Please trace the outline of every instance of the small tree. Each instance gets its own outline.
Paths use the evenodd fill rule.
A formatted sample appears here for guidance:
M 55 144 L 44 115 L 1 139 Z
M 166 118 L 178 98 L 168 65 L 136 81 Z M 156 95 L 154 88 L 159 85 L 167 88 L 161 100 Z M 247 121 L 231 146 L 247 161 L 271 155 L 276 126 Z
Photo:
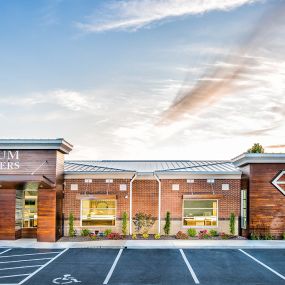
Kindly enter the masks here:
M 251 148 L 247 150 L 247 153 L 264 153 L 264 149 L 261 144 L 257 143 L 254 143 L 254 144 Z
M 235 233 L 235 215 L 236 214 L 232 213 L 230 215 L 230 232 L 233 236 Z
M 143 233 L 148 233 L 149 230 L 153 225 L 155 221 L 155 220 L 149 213 L 149 215 L 142 212 L 140 212 L 135 215 L 133 222 L 135 226 L 136 232 L 139 233 L 143 230 Z
M 164 228 L 164 231 L 166 235 L 169 235 L 170 231 L 171 222 L 170 217 L 170 213 L 171 212 L 167 211 L 166 216 Z
M 127 235 L 127 222 L 128 216 L 126 212 L 124 212 L 122 218 L 122 231 L 123 235 Z
M 69 235 L 70 237 L 74 237 L 75 236 L 74 223 L 74 217 L 73 213 L 70 213 L 69 216 Z

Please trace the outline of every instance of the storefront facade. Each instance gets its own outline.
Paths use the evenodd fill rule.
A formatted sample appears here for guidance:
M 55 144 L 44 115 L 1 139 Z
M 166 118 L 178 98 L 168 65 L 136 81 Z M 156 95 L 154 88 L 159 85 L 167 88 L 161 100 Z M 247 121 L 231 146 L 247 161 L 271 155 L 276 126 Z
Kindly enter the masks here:
M 71 213 L 74 217 L 74 226 L 78 233 L 83 229 L 103 231 L 107 229 L 120 233 L 122 229 L 122 217 L 125 212 L 128 217 L 128 233 L 133 234 L 135 230 L 132 219 L 139 211 L 150 215 L 156 220 L 149 233 L 163 233 L 166 213 L 170 211 L 171 223 L 171 235 L 181 230 L 185 232 L 188 228 L 205 229 L 228 233 L 230 214 L 234 213 L 236 220 L 236 233 L 246 236 L 261 230 L 279 237 L 285 230 L 285 154 L 244 154 L 230 161 L 188 161 L 184 160 L 170 161 L 64 161 L 64 156 L 72 150 L 72 145 L 63 139 L 45 140 L 21 140 L 0 140 L 0 239 L 35 238 L 39 241 L 55 241 L 64 234 L 68 234 L 68 219 Z

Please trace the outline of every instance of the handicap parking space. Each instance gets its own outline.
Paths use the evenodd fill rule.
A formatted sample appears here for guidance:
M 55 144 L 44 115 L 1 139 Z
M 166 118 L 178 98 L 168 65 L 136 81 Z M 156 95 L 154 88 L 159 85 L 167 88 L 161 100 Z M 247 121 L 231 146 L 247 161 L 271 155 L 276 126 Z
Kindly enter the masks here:
M 133 249 L 124 250 L 114 271 L 108 283 L 109 285 L 122 284 L 195 284 L 191 275 L 179 251 L 170 249 L 141 249 L 137 250 Z
M 81 285 L 94 284 L 103 284 L 104 281 L 120 249 L 101 249 L 83 248 L 81 249 L 70 249 L 63 254 L 26 282 L 25 285 L 54 284 L 73 284 L 77 283 Z
M 231 249 L 185 249 L 184 251 L 187 258 L 199 280 L 200 284 L 210 285 L 219 284 L 229 284 L 233 285 L 238 284 L 258 284 L 262 285 L 275 284 L 285 284 L 284 280 L 246 255 L 241 250 Z M 269 262 L 264 259 L 265 264 Z M 285 260 L 283 260 L 283 267 L 285 264 Z
M 21 249 L 16 248 L 12 249 L 7 249 L 4 251 L 0 252 L 0 284 L 20 284 L 27 278 L 54 258 L 61 253 L 61 250 L 55 250 L 57 251 L 42 249 Z

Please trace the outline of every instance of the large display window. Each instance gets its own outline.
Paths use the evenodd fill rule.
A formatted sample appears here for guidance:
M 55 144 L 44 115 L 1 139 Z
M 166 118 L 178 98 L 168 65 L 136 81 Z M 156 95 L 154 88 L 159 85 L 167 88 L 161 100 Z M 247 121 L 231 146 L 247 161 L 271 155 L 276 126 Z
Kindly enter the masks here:
M 112 199 L 112 200 L 103 199 L 105 200 L 97 199 L 99 200 L 81 200 L 81 225 L 84 226 L 115 226 L 116 218 L 116 200 Z
M 218 222 L 218 201 L 216 200 L 198 200 L 187 199 L 183 200 L 183 226 L 200 227 L 216 227 Z
M 38 190 L 37 192 L 38 185 L 27 185 L 24 190 L 23 215 L 23 228 L 33 228 L 37 227 L 37 222 L 38 198 Z

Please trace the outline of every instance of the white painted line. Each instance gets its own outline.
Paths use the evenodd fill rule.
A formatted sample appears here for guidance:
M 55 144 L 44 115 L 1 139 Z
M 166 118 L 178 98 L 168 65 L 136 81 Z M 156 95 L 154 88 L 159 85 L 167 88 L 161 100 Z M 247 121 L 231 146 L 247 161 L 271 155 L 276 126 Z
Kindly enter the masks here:
M 0 256 L 0 258 L 16 257 L 23 256 L 39 255 L 51 254 L 60 253 L 60 251 L 56 251 L 58 252 L 52 252 L 36 253 L 22 254 L 14 255 L 10 255 Z
M 109 281 L 118 262 L 119 259 L 123 251 L 123 248 L 121 248 L 118 253 L 117 257 L 116 257 L 112 266 L 110 270 L 103 283 L 105 285 L 106 283 L 107 285 Z
M 11 250 L 12 249 L 8 249 L 6 250 L 5 250 L 2 252 L 0 254 L 1 255 Z
M 52 258 L 41 258 L 37 259 L 30 259 L 22 260 L 8 261 L 1 261 L 0 264 L 10 263 L 25 262 L 32 261 L 45 260 L 49 260 Z
M 244 250 L 240 249 L 238 250 L 247 256 L 252 259 L 256 262 L 264 267 L 273 273 L 278 276 L 282 279 L 285 280 L 285 276 L 279 273 L 259 260 L 246 252 Z
M 27 274 L 21 274 L 13 275 L 1 276 L 0 279 L 5 278 L 15 277 L 22 276 L 26 276 L 30 274 L 31 273 Z
M 17 284 L 19 285 L 23 284 L 25 282 L 35 275 L 44 268 L 60 256 L 66 252 L 69 248 L 66 248 L 57 255 L 54 257 L 52 259 L 42 266 L 35 271 L 24 279 L 19 283 Z
M 13 267 L 5 268 L 1 268 L 0 271 L 5 270 L 11 270 L 15 269 L 28 268 L 39 267 L 43 265 L 30 265 L 28 266 L 23 266 Z
M 181 249 L 179 249 L 182 256 L 190 272 L 195 283 L 196 284 L 200 284 L 200 283 L 193 269 L 184 253 L 185 252 Z

